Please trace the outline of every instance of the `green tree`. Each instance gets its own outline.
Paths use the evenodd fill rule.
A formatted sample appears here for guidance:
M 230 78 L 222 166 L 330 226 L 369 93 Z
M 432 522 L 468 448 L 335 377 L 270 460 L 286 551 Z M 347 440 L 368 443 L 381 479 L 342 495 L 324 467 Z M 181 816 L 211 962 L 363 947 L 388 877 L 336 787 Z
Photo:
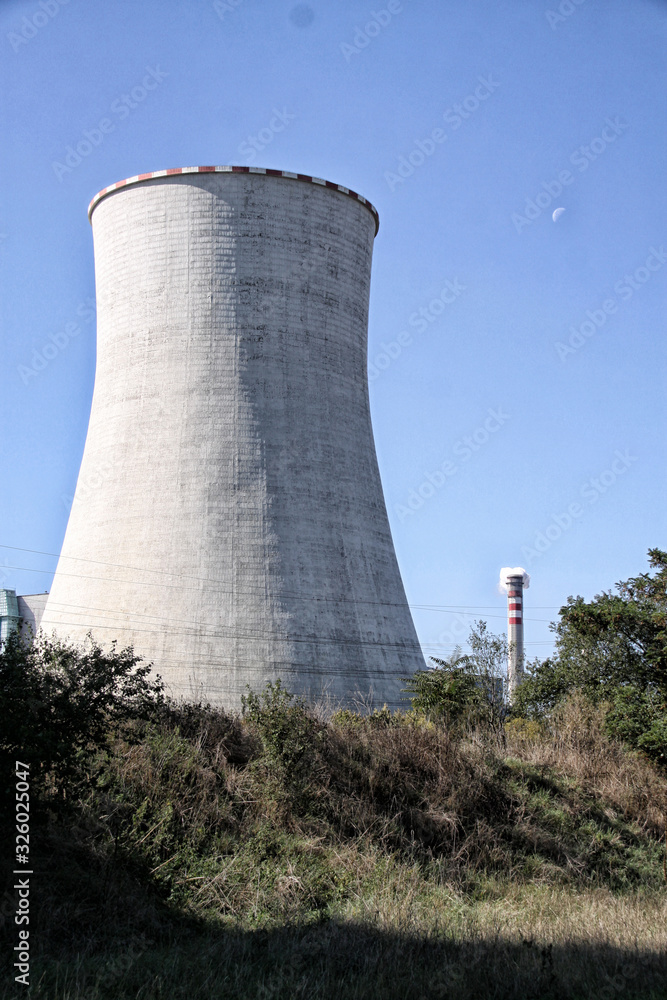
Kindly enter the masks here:
M 570 598 L 560 612 L 560 619 L 552 628 L 556 636 L 556 651 L 553 657 L 529 665 L 526 679 L 518 691 L 515 708 L 516 715 L 539 716 L 549 712 L 575 688 L 580 690 L 594 703 L 606 702 L 610 707 L 606 722 L 608 731 L 663 762 L 667 760 L 667 552 L 651 548 L 648 554 L 651 573 L 644 573 L 616 584 L 616 592 L 603 592 L 587 603 L 582 597 Z
M 462 655 L 461 648 L 457 646 L 452 654 L 446 660 L 430 657 L 431 661 L 435 664 L 434 668 L 418 671 L 410 678 L 404 678 L 407 685 L 404 691 L 409 695 L 413 710 L 423 713 L 427 718 L 443 720 L 447 725 L 466 719 L 479 703 L 479 690 L 474 678 L 468 669 L 467 657 Z
M 464 655 L 458 645 L 448 659 L 431 658 L 435 668 L 416 672 L 407 682 L 405 690 L 410 696 L 413 710 L 422 712 L 429 718 L 442 720 L 449 726 L 472 724 L 499 725 L 504 713 L 502 676 L 507 664 L 507 644 L 505 636 L 498 636 L 489 632 L 486 623 L 480 620 L 472 626 L 468 640 L 471 652 Z

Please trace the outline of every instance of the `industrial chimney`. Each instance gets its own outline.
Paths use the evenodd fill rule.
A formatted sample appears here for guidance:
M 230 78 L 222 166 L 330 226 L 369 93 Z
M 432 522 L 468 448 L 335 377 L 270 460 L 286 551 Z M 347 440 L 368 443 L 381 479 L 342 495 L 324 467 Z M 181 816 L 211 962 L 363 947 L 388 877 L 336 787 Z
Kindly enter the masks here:
M 90 205 L 95 249 L 98 322 L 97 372 L 89 427 L 74 503 L 42 627 L 81 642 L 90 630 L 98 641 L 131 645 L 163 676 L 171 694 L 236 708 L 247 684 L 256 690 L 278 677 L 294 692 L 314 699 L 324 693 L 349 705 L 359 693 L 373 704 L 399 707 L 403 677 L 425 667 L 396 562 L 378 470 L 370 418 L 366 364 L 371 256 L 379 219 L 373 205 L 345 187 L 305 175 L 257 168 L 223 166 L 186 168 L 139 175 L 100 191 Z
M 512 568 L 504 567 L 500 572 L 500 588 L 507 592 L 508 614 L 508 674 L 507 681 L 509 703 L 513 702 L 517 689 L 523 678 L 524 650 L 523 615 L 523 591 L 530 586 L 530 576 L 522 567 Z

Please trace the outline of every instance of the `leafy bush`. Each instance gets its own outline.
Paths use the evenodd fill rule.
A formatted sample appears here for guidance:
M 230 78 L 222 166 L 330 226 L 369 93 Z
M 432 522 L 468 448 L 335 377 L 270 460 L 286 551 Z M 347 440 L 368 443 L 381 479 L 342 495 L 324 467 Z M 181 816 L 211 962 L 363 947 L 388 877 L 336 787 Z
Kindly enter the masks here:
M 515 717 L 508 720 L 504 723 L 504 730 L 507 735 L 513 738 L 522 744 L 533 743 L 544 737 L 545 733 L 545 728 L 538 720 L 519 717 Z
M 410 694 L 413 710 L 424 714 L 427 718 L 443 720 L 447 726 L 461 722 L 466 722 L 477 716 L 483 703 L 484 694 L 476 677 L 465 667 L 452 667 L 441 665 L 443 661 L 434 661 L 439 665 L 435 668 L 416 672 L 407 682 L 406 691 Z
M 248 686 L 248 694 L 242 696 L 242 713 L 244 718 L 255 724 L 259 732 L 267 760 L 288 783 L 299 784 L 305 775 L 311 762 L 319 728 L 317 721 L 308 711 L 304 701 L 285 690 L 279 678 L 275 683 L 269 681 L 261 694 L 254 693 Z
M 485 622 L 477 621 L 469 634 L 470 654 L 463 655 L 458 646 L 448 660 L 431 657 L 435 667 L 429 670 L 418 671 L 410 678 L 404 678 L 408 685 L 406 689 L 411 698 L 413 711 L 423 713 L 428 719 L 445 721 L 446 726 L 489 725 L 497 729 L 504 715 L 502 674 L 507 663 L 507 645 L 505 637 L 489 633 Z
M 158 712 L 164 701 L 162 681 L 149 678 L 150 666 L 143 664 L 130 647 L 116 652 L 115 643 L 107 654 L 91 638 L 86 648 L 80 649 L 66 642 L 41 636 L 27 643 L 17 635 L 11 635 L 0 653 L 0 701 L 3 723 L 0 735 L 0 753 L 9 769 L 17 759 L 30 765 L 32 788 L 43 788 L 48 777 L 52 788 L 59 789 L 79 776 L 92 750 L 108 747 L 110 734 L 131 722 L 148 719 Z
M 614 695 L 614 699 L 606 717 L 606 729 L 609 734 L 643 751 L 662 764 L 667 764 L 667 706 L 659 693 L 654 690 L 645 690 L 629 685 L 617 690 Z

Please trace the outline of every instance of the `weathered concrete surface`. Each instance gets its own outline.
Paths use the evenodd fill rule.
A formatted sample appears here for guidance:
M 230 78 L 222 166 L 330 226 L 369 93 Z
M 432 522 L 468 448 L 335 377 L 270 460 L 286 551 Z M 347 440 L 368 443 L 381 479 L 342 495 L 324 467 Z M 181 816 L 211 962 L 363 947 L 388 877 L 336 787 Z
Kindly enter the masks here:
M 21 625 L 20 630 L 23 637 L 27 639 L 37 634 L 40 628 L 41 623 L 48 597 L 47 593 L 30 595 L 17 596 L 18 610 L 21 620 Z
M 279 676 L 290 689 L 315 699 L 324 692 L 349 704 L 357 693 L 397 708 L 403 677 L 424 666 L 398 570 L 380 482 L 370 420 L 366 366 L 368 302 L 375 220 L 368 208 L 335 190 L 276 177 L 242 174 L 194 174 L 147 181 L 108 195 L 93 211 L 98 313 L 98 360 L 92 412 L 78 484 L 61 556 L 41 627 L 81 641 L 89 628 L 98 639 L 132 645 L 161 673 L 173 694 L 236 707 L 247 683 L 257 690 Z

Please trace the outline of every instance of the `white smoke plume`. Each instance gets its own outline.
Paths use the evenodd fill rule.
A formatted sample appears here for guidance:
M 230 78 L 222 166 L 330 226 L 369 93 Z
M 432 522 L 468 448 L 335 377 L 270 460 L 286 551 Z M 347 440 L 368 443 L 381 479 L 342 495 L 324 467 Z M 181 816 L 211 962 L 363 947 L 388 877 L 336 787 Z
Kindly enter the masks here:
M 508 589 L 508 578 L 511 576 L 523 575 L 523 586 L 526 590 L 530 585 L 530 575 L 521 567 L 509 568 L 511 567 L 503 567 L 500 571 L 500 576 L 498 586 L 499 593 L 507 593 Z

